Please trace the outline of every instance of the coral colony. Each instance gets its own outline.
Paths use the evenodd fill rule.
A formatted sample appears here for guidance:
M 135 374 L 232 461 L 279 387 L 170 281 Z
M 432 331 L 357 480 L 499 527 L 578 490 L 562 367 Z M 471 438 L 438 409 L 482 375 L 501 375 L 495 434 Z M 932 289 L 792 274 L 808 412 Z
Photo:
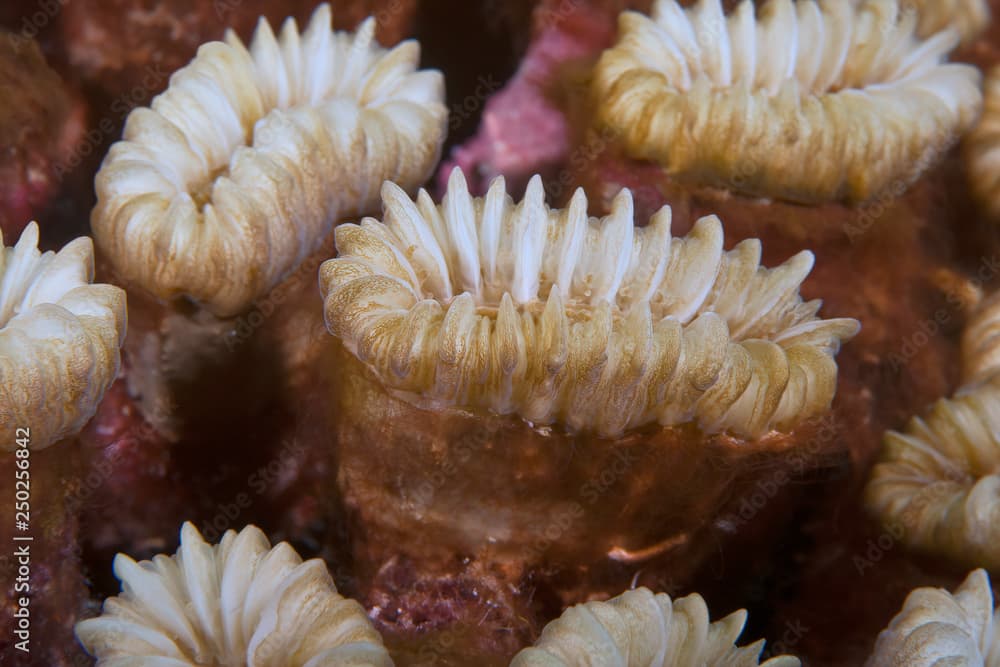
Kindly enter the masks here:
M 169 0 L 152 13 L 135 0 L 37 10 L 1 9 L 0 82 L 11 111 L 0 110 L 0 139 L 11 138 L 0 201 L 0 466 L 4 478 L 0 665 L 249 667 L 460 665 L 675 667 L 714 665 L 1000 665 L 1000 619 L 988 573 L 1000 573 L 1000 290 L 995 292 L 1000 213 L 1000 29 L 986 0 L 549 0 L 458 4 L 528 45 L 507 85 L 489 48 L 441 59 L 441 45 L 488 28 L 447 23 L 418 0 L 350 0 L 316 6 L 301 32 L 302 6 L 259 0 L 217 3 L 212 12 Z M 448 139 L 485 106 L 474 137 Z M 474 81 L 465 103 L 453 104 L 451 82 Z M 417 35 L 441 69 L 421 68 L 421 48 Z M 221 42 L 206 24 L 229 23 Z

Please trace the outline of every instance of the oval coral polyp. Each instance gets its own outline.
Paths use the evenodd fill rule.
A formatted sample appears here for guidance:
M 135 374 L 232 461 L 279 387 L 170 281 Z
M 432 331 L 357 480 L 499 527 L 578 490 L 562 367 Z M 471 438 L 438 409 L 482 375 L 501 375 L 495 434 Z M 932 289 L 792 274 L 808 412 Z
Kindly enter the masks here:
M 332 32 L 330 6 L 321 4 L 301 36 L 293 20 L 286 21 L 277 40 L 262 18 L 248 50 L 231 30 L 223 41 L 203 45 L 193 61 L 171 77 L 170 86 L 147 107 L 134 110 L 127 119 L 123 140 L 113 145 L 96 179 L 98 202 L 91 219 L 96 239 L 122 276 L 161 298 L 188 295 L 221 317 L 236 314 L 277 284 L 320 244 L 338 218 L 368 210 L 376 203 L 379 185 L 387 178 L 412 188 L 427 179 L 439 156 L 446 125 L 442 75 L 435 71 L 416 71 L 420 46 L 410 40 L 388 51 L 374 43 L 374 20 L 366 20 L 354 34 Z
M 899 531 L 900 539 L 910 547 L 944 556 L 958 563 L 975 563 L 995 570 L 1000 568 L 1000 412 L 1000 388 L 987 385 L 949 399 L 941 399 L 924 418 L 914 417 L 903 432 L 886 433 L 881 462 L 873 468 L 865 494 L 867 507 L 889 527 Z
M 339 257 L 325 262 L 319 270 L 328 330 L 376 374 L 383 386 L 407 401 L 426 408 L 482 408 L 502 414 L 515 413 L 535 424 L 559 423 L 570 429 L 614 437 L 629 429 L 655 422 L 666 425 L 695 421 L 708 433 L 725 430 L 754 438 L 774 428 L 784 430 L 827 409 L 836 388 L 835 352 L 859 329 L 855 319 L 818 320 L 819 301 L 803 302 L 797 290 L 813 264 L 812 254 L 804 251 L 776 269 L 760 268 L 761 243 L 752 239 L 724 252 L 722 226 L 716 217 L 702 218 L 686 238 L 671 238 L 671 210 L 665 206 L 644 229 L 634 227 L 631 195 L 625 190 L 615 199 L 612 212 L 600 221 L 588 217 L 585 194 L 579 189 L 565 211 L 547 208 L 539 177 L 532 179 L 523 202 L 515 205 L 498 177 L 483 198 L 470 197 L 462 172 L 454 170 L 442 203 L 436 206 L 423 190 L 414 202 L 390 182 L 383 187 L 384 223 L 370 218 L 336 229 Z
M 181 666 L 286 667 L 317 667 L 321 665 L 357 665 L 361 667 L 390 667 L 393 663 L 360 603 L 340 595 L 322 559 L 303 561 L 293 548 L 284 542 L 272 547 L 260 529 L 250 525 L 239 532 L 228 530 L 218 545 L 207 544 L 192 523 L 185 523 L 181 531 L 181 544 L 174 556 L 158 555 L 151 560 L 138 563 L 122 553 L 115 557 L 114 572 L 122 583 L 122 594 L 105 600 L 102 615 L 77 623 L 76 634 L 86 649 L 97 658 L 98 667 L 127 664 L 149 664 Z
M 739 610 L 716 622 L 710 622 L 708 609 L 701 595 L 693 594 L 674 601 L 666 594 L 654 594 L 646 588 L 637 588 L 604 602 L 590 602 L 572 607 L 546 626 L 535 645 L 518 653 L 510 663 L 511 667 L 573 667 L 586 664 L 637 667 L 660 665 L 675 667 L 693 667 L 705 665 L 765 665 L 769 667 L 797 667 L 801 662 L 792 656 L 780 655 L 759 663 L 759 657 L 765 647 L 763 639 L 742 648 L 735 645 L 747 619 L 746 610 Z
M 120 351 L 127 325 L 125 291 L 111 285 L 91 284 L 94 274 L 93 244 L 89 238 L 80 237 L 57 252 L 38 252 L 39 231 L 34 221 L 26 227 L 15 247 L 3 247 L 0 232 L 0 450 L 15 450 L 18 441 L 29 441 L 31 449 L 41 449 L 77 433 L 95 413 L 101 398 L 117 376 L 120 365 Z
M 899 531 L 901 540 L 912 548 L 943 556 L 955 562 L 1000 570 L 1000 390 L 997 333 L 1000 329 L 1000 293 L 995 293 L 982 302 L 964 329 L 962 339 L 963 385 L 951 398 L 939 400 L 924 417 L 913 417 L 903 433 L 892 431 L 885 433 L 881 459 L 872 470 L 865 492 L 867 509 L 890 528 Z
M 880 634 L 866 667 L 894 667 L 900 665 L 919 667 L 938 665 L 981 665 L 985 667 L 997 667 L 1000 663 L 1000 638 L 997 634 L 1000 608 L 994 610 L 992 592 L 988 575 L 983 569 L 972 571 L 954 593 L 938 588 L 926 587 L 913 590 L 907 597 L 901 610 Z
M 945 31 L 923 41 L 915 36 L 917 14 L 901 11 L 897 0 L 869 0 L 856 6 L 842 0 L 769 0 L 755 16 L 754 4 L 746 0 L 725 17 L 720 0 L 703 0 L 685 10 L 674 0 L 657 0 L 651 18 L 629 10 L 620 15 L 618 44 L 603 54 L 595 70 L 592 89 L 598 122 L 618 135 L 627 154 L 655 161 L 677 178 L 754 195 L 797 202 L 864 201 L 897 184 L 912 182 L 976 120 L 981 104 L 978 68 L 943 62 L 959 36 Z

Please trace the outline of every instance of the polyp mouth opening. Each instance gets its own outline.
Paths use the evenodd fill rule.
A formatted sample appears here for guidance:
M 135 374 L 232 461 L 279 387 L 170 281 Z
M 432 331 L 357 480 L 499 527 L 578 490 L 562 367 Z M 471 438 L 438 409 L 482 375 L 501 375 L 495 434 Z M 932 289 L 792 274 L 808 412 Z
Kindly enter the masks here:
M 559 310 L 573 321 L 589 320 L 599 306 L 607 306 L 614 319 L 626 316 L 633 307 L 648 307 L 649 285 L 635 285 L 640 281 L 653 279 L 654 268 L 644 274 L 635 267 L 630 272 L 635 235 L 631 196 L 626 190 L 615 199 L 606 222 L 587 216 L 587 197 L 578 189 L 566 210 L 551 210 L 545 203 L 541 178 L 532 178 L 523 201 L 515 204 L 506 192 L 503 177 L 495 179 L 484 199 L 470 196 L 462 172 L 456 168 L 450 177 L 448 191 L 439 207 L 422 191 L 414 203 L 392 184 L 385 189 L 391 202 L 386 211 L 386 224 L 400 232 L 399 216 L 425 220 L 426 229 L 404 231 L 396 244 L 413 263 L 415 274 L 408 277 L 421 296 L 448 308 L 459 298 L 471 298 L 477 315 L 495 320 L 507 305 L 526 317 L 541 317 L 553 295 L 561 302 Z M 669 213 L 658 217 L 657 236 L 669 238 Z
M 671 209 L 664 206 L 644 229 L 635 227 L 631 193 L 626 188 L 614 198 L 609 215 L 601 219 L 587 215 L 587 196 L 578 188 L 566 209 L 550 209 L 545 203 L 541 178 L 532 177 L 523 200 L 516 204 L 506 192 L 504 178 L 494 179 L 485 198 L 471 197 L 461 170 L 455 168 L 450 177 L 447 192 L 439 206 L 422 190 L 414 202 L 393 183 L 384 187 L 386 240 L 412 268 L 391 262 L 380 267 L 406 282 L 418 297 L 448 309 L 459 299 L 471 299 L 475 314 L 495 321 L 505 306 L 528 318 L 541 318 L 555 296 L 560 310 L 571 322 L 588 321 L 603 309 L 618 322 L 645 310 L 653 323 L 667 318 L 685 324 L 710 311 L 726 320 L 732 340 L 778 339 L 819 311 L 820 301 L 803 302 L 796 291 L 813 266 L 813 254 L 804 250 L 773 270 L 760 267 L 761 245 L 757 239 L 746 240 L 728 252 L 724 250 L 722 224 L 714 215 L 700 219 L 686 237 L 671 237 Z M 344 227 L 340 234 L 350 253 L 358 227 Z M 380 223 L 368 217 L 361 227 L 371 231 Z
M 155 98 L 152 110 L 171 118 L 177 130 L 196 138 L 210 131 L 215 141 L 190 145 L 200 159 L 200 168 L 191 171 L 180 189 L 189 195 L 199 211 L 213 202 L 213 187 L 220 178 L 229 178 L 237 150 L 266 150 L 288 133 L 305 130 L 296 123 L 301 113 L 326 104 L 335 106 L 347 103 L 361 108 L 386 102 L 388 97 L 378 86 L 364 86 L 373 74 L 375 61 L 388 52 L 376 43 L 374 19 L 364 20 L 355 33 L 331 32 L 332 13 L 328 4 L 322 4 L 316 10 L 301 35 L 294 19 L 286 18 L 277 38 L 264 17 L 259 20 L 249 50 L 232 30 L 227 30 L 224 43 L 212 42 L 198 51 L 205 62 L 212 58 L 231 66 L 223 78 L 210 82 L 205 79 L 214 72 L 207 64 L 199 69 L 184 68 L 174 76 L 170 86 L 190 91 L 215 89 L 223 94 L 214 101 L 215 112 L 200 118 L 197 112 L 211 110 L 198 108 L 187 114 L 184 108 L 187 104 L 175 95 Z M 175 173 L 182 174 L 190 168 L 183 154 L 173 150 L 160 150 L 160 157 Z M 417 48 L 414 42 L 407 42 L 396 48 L 401 52 L 389 60 L 398 62 Z

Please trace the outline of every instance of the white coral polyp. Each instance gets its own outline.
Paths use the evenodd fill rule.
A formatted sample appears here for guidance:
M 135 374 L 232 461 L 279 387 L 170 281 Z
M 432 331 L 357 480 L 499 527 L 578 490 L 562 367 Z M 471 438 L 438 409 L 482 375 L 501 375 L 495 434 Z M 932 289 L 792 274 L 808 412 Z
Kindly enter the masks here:
M 972 572 L 954 594 L 938 588 L 918 588 L 909 594 L 902 609 L 879 636 L 872 655 L 866 663 L 867 667 L 940 667 L 946 665 L 963 666 L 1000 667 L 1000 608 L 993 610 L 993 598 L 989 578 L 983 569 Z
M 925 417 L 913 417 L 903 433 L 892 431 L 886 433 L 879 463 L 874 466 L 864 495 L 867 508 L 910 547 L 944 556 L 955 562 L 1000 570 L 1000 381 L 1000 292 L 984 301 L 969 320 L 962 337 L 963 384 L 953 398 L 939 400 Z
M 986 385 L 953 398 L 940 400 L 926 417 L 912 419 L 904 433 L 886 433 L 881 462 L 874 467 L 866 491 L 866 502 L 869 508 L 908 545 L 964 563 L 980 564 L 991 569 L 1000 569 L 1000 409 L 1000 388 Z
M 995 66 L 990 72 L 985 83 L 985 103 L 982 116 L 978 124 L 969 134 L 965 141 L 968 176 L 973 192 L 991 216 L 1000 221 L 1000 66 Z
M 236 314 L 277 284 L 320 244 L 339 217 L 368 211 L 377 201 L 379 187 L 387 178 L 411 189 L 426 180 L 438 159 L 444 137 L 447 112 L 443 104 L 443 79 L 438 71 L 416 71 L 420 46 L 409 40 L 387 52 L 374 41 L 375 21 L 367 19 L 354 34 L 332 32 L 330 6 L 321 4 L 301 36 L 293 20 L 286 21 L 277 40 L 262 18 L 248 51 L 231 30 L 224 41 L 204 44 L 190 64 L 173 75 L 167 90 L 153 100 L 151 107 L 133 110 L 126 123 L 123 140 L 112 147 L 96 179 L 98 202 L 91 219 L 96 238 L 122 276 L 164 299 L 186 294 L 221 317 Z
M 532 178 L 523 201 L 515 206 L 498 177 L 483 198 L 470 197 L 462 172 L 454 170 L 443 203 L 436 206 L 423 190 L 415 202 L 391 182 L 383 187 L 384 223 L 370 218 L 336 228 L 339 257 L 325 262 L 319 272 L 327 325 L 391 392 L 423 408 L 483 408 L 502 414 L 515 413 L 535 424 L 553 424 L 609 436 L 652 422 L 668 425 L 695 421 L 704 429 L 757 437 L 773 428 L 786 430 L 828 408 L 836 387 L 836 351 L 859 327 L 854 319 L 817 319 L 820 301 L 803 302 L 797 290 L 813 264 L 812 254 L 804 251 L 774 270 L 760 267 L 760 241 L 747 240 L 725 253 L 719 219 L 703 217 L 686 238 L 671 238 L 671 210 L 664 206 L 645 228 L 635 228 L 631 195 L 625 190 L 614 200 L 612 213 L 601 220 L 588 217 L 586 196 L 578 189 L 565 211 L 547 207 L 539 177 Z
M 705 665 L 725 665 L 733 667 L 749 667 L 762 664 L 772 667 L 795 667 L 801 663 L 793 656 L 778 656 L 759 664 L 759 657 L 764 647 L 764 639 L 744 647 L 734 646 L 748 618 L 744 609 L 711 624 L 707 607 L 701 596 L 695 594 L 673 601 L 665 594 L 654 594 L 646 588 L 637 588 L 605 602 L 591 602 L 572 607 L 546 626 L 535 645 L 518 653 L 511 663 L 511 667 L 576 667 L 582 665 L 615 665 L 621 667 L 701 667 Z
M 115 558 L 114 571 L 122 583 L 122 594 L 105 600 L 102 616 L 78 622 L 75 630 L 80 641 L 98 660 L 97 667 L 123 667 L 127 665 L 155 665 L 165 667 L 329 667 L 346 665 L 391 667 L 390 657 L 360 604 L 339 594 L 324 563 L 317 558 L 303 562 L 294 549 L 284 542 L 272 548 L 264 534 L 254 526 L 248 526 L 238 533 L 228 530 L 218 545 L 207 544 L 192 523 L 185 523 L 181 532 L 181 545 L 174 556 L 161 555 L 138 563 L 121 553 Z
M 746 0 L 726 17 L 719 0 L 703 0 L 685 10 L 674 0 L 656 0 L 651 18 L 629 10 L 619 17 L 619 43 L 603 54 L 594 75 L 594 95 L 599 122 L 618 133 L 626 150 L 635 157 L 654 160 L 678 178 L 761 196 L 802 202 L 863 201 L 901 183 L 911 183 L 977 119 L 981 104 L 978 68 L 943 61 L 958 39 L 956 31 L 941 32 L 923 42 L 915 36 L 918 13 L 901 10 L 897 0 L 867 0 L 853 4 L 842 0 L 769 0 L 755 13 L 753 2 Z
M 126 330 L 126 300 L 123 290 L 106 284 L 90 284 L 94 276 L 93 244 L 88 237 L 77 238 L 56 253 L 38 251 L 39 228 L 33 222 L 26 227 L 15 247 L 4 247 L 0 232 L 0 450 L 14 450 L 18 441 L 28 441 L 31 449 L 41 449 L 77 433 L 96 412 L 99 402 L 119 372 L 120 350 Z

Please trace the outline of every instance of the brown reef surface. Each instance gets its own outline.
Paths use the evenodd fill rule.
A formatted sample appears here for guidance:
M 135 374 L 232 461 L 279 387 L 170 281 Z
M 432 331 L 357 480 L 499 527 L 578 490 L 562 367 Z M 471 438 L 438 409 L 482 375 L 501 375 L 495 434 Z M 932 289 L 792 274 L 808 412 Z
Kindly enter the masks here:
M 0 106 L 0 228 L 8 245 L 14 243 L 28 222 L 47 213 L 73 158 L 73 149 L 83 134 L 85 110 L 81 99 L 46 62 L 36 42 L 5 30 L 0 25 L 0 99 L 5 100 Z

